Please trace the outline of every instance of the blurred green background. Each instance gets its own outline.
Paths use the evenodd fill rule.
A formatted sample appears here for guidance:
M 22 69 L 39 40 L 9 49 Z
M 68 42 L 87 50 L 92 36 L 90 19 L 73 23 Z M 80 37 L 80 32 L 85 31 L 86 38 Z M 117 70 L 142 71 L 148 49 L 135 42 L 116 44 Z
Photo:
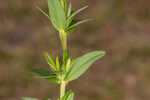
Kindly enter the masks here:
M 80 79 L 76 80 L 69 84 L 68 89 L 71 88 L 76 93 L 75 100 L 150 100 L 150 5 L 150 0 L 70 0 L 73 4 L 73 9 L 76 9 L 84 5 L 89 5 L 88 9 L 80 14 L 78 18 L 90 17 L 94 18 L 94 21 L 80 25 L 73 34 L 69 37 L 69 48 L 71 56 L 76 57 L 80 56 L 92 50 L 104 50 L 108 53 L 103 59 L 96 62 Z M 48 97 L 54 99 L 59 95 L 59 86 L 42 79 L 39 79 L 32 71 L 33 68 L 38 68 L 42 67 L 49 68 L 44 58 L 43 53 L 47 50 L 54 58 L 57 54 L 61 55 L 61 49 L 58 34 L 54 29 L 48 19 L 36 9 L 36 5 L 47 11 L 46 0 L 0 0 L 0 100 L 21 100 L 21 97 L 34 97 L 41 98 Z

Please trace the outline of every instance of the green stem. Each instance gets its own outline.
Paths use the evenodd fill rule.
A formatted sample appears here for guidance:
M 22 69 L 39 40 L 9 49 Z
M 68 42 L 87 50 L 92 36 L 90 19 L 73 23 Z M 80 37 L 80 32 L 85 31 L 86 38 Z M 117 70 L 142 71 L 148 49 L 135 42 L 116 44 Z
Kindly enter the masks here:
M 59 33 L 62 46 L 63 52 L 63 60 L 62 65 L 61 68 L 62 66 L 62 71 L 65 72 L 65 68 L 68 57 L 67 44 L 67 35 L 64 30 L 60 30 Z M 60 77 L 62 77 L 60 85 L 60 100 L 62 99 L 62 98 L 65 94 L 66 86 L 66 82 L 64 81 L 64 77 L 62 73 L 62 76 Z
M 67 35 L 64 30 L 60 30 L 59 33 L 62 46 L 63 50 L 63 51 L 67 50 Z
M 63 81 L 62 80 L 60 87 L 60 100 L 61 100 L 64 95 L 65 95 L 66 83 Z

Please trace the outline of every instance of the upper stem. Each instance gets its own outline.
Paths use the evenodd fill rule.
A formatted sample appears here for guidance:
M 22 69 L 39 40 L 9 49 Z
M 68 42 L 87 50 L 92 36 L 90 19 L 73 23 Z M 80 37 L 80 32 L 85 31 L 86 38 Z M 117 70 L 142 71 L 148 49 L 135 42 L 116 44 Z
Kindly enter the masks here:
M 60 30 L 59 33 L 62 46 L 63 50 L 63 51 L 67 50 L 67 35 L 64 30 Z

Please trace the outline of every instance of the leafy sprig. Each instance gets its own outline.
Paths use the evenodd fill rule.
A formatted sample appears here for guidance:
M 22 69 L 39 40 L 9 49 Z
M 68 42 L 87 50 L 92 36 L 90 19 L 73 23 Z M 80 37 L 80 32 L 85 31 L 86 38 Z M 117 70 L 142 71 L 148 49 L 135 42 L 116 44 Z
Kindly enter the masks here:
M 60 84 L 60 98 L 57 100 L 73 100 L 74 96 L 74 93 L 70 90 L 65 93 L 66 87 L 67 84 L 72 81 L 79 78 L 80 76 L 84 74 L 91 65 L 96 61 L 101 58 L 105 55 L 105 51 L 94 51 L 86 54 L 74 60 L 69 56 L 69 53 L 67 47 L 67 36 L 71 34 L 79 24 L 81 24 L 91 20 L 91 19 L 76 20 L 75 17 L 78 14 L 82 11 L 86 9 L 89 6 L 85 6 L 81 8 L 74 11 L 73 9 L 72 11 L 72 6 L 70 2 L 68 7 L 68 3 L 67 0 L 47 0 L 48 2 L 48 6 L 49 14 L 45 13 L 43 10 L 38 7 L 37 7 L 51 22 L 55 29 L 59 32 L 59 36 L 61 41 L 63 53 L 63 58 L 61 61 L 58 56 L 55 59 L 55 60 L 50 56 L 48 52 L 45 53 L 45 57 L 48 64 L 50 66 L 49 69 L 44 69 L 42 68 L 38 69 L 34 69 L 33 72 L 37 73 L 40 77 L 45 79 L 51 82 L 55 83 Z M 32 98 L 23 98 L 23 100 L 36 100 L 38 99 Z M 42 99 L 45 100 L 51 100 L 49 99 Z
M 48 0 L 48 4 L 49 14 L 46 14 L 43 10 L 38 7 L 37 8 L 50 20 L 57 31 L 64 30 L 68 35 L 72 32 L 74 32 L 70 30 L 72 30 L 78 25 L 86 22 L 91 20 L 91 19 L 75 20 L 75 16 L 79 13 L 87 8 L 89 6 L 85 6 L 81 8 L 76 10 L 77 11 L 72 11 L 72 6 L 70 2 L 68 9 L 67 6 L 67 0 Z

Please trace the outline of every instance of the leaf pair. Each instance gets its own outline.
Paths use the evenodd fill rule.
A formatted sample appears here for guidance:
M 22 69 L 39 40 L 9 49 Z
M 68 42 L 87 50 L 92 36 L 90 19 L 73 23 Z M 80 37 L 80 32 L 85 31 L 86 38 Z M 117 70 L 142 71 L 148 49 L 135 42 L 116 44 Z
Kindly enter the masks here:
M 48 80 L 55 83 L 60 83 L 60 81 L 59 77 L 61 74 L 60 65 L 58 55 L 56 58 L 56 62 L 54 62 L 54 61 L 50 55 L 46 52 L 45 54 L 45 58 L 46 58 L 48 64 L 49 64 L 51 71 L 46 69 L 34 69 L 33 72 L 37 73 L 40 77 Z
M 45 55 L 45 57 L 48 63 L 51 68 L 52 71 L 54 72 L 58 72 L 60 68 L 59 59 L 57 55 L 56 59 L 56 63 L 55 63 L 50 55 L 46 52 Z
M 59 83 L 60 83 L 61 79 L 58 77 L 63 77 L 60 75 L 63 75 L 64 79 L 64 81 L 69 82 L 78 78 L 83 74 L 84 74 L 87 69 L 97 60 L 101 58 L 105 55 L 105 52 L 103 51 L 95 51 L 91 52 L 80 57 L 73 61 L 70 60 L 72 59 L 68 59 L 65 66 L 63 66 L 63 69 L 59 70 L 57 69 L 60 69 L 59 60 L 57 56 L 56 59 L 56 65 L 53 60 L 48 54 L 48 53 L 45 54 L 47 61 L 50 66 L 52 70 L 52 72 L 50 72 L 49 70 L 41 69 L 32 70 L 41 76 L 41 78 L 47 79 L 48 80 L 52 82 Z
M 53 25 L 56 29 L 57 31 L 64 30 L 68 35 L 72 32 L 73 32 L 76 26 L 80 24 L 84 23 L 91 20 L 92 19 L 79 20 L 75 20 L 74 17 L 80 12 L 86 9 L 89 6 L 85 6 L 75 11 L 72 11 L 72 6 L 70 2 L 69 6 L 67 11 L 67 0 L 48 0 L 48 3 L 49 15 L 47 14 L 42 10 L 38 7 L 37 8 L 51 21 Z
M 87 8 L 89 6 L 85 6 L 75 11 L 72 11 L 72 6 L 70 2 L 68 9 L 67 17 L 66 26 L 66 31 L 68 35 L 72 32 L 73 32 L 76 26 L 80 24 L 84 23 L 91 20 L 91 19 L 77 20 L 74 19 L 75 16 L 79 13 Z
M 45 55 L 45 59 L 46 57 L 47 62 L 49 65 L 51 70 L 44 69 L 42 68 L 38 69 L 34 69 L 33 72 L 37 73 L 40 77 L 50 81 L 54 83 L 60 83 L 61 79 L 60 77 L 61 77 L 62 72 L 61 65 L 60 65 L 58 56 L 57 55 L 55 63 L 54 61 L 50 55 L 46 52 Z

